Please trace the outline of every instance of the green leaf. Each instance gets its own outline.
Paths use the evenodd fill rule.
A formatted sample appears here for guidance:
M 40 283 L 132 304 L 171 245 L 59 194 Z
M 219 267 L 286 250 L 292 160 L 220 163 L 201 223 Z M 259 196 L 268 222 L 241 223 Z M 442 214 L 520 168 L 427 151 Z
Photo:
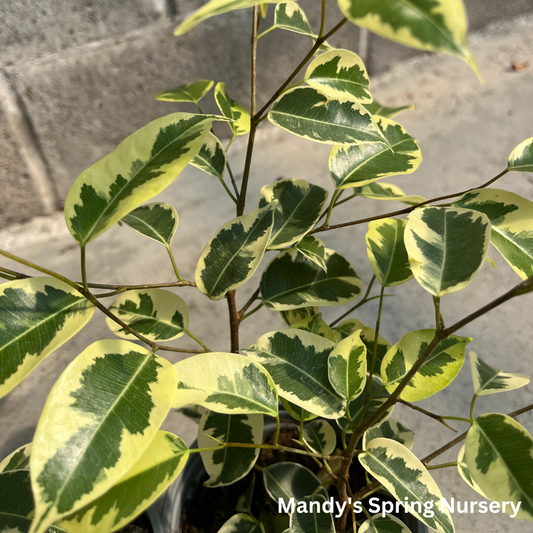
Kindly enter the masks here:
M 406 221 L 401 219 L 390 218 L 369 222 L 366 238 L 367 251 L 372 270 L 383 287 L 390 287 L 400 285 L 412 279 L 413 275 L 409 263 L 407 252 L 404 241 L 404 234 L 406 225 Z
M 343 189 L 370 184 L 375 181 L 389 176 L 410 174 L 416 170 L 422 161 L 422 155 L 417 142 L 407 133 L 403 127 L 389 119 L 377 117 L 376 124 L 388 144 L 372 142 L 365 142 L 352 146 L 334 146 L 330 153 L 328 163 L 330 174 L 337 189 Z
M 310 449 L 316 453 L 324 455 L 328 455 L 332 454 L 336 447 L 337 443 L 337 435 L 330 423 L 324 420 L 315 420 L 306 424 L 305 424 L 302 437 L 304 442 Z
M 72 337 L 86 325 L 94 313 L 94 306 L 77 291 L 62 281 L 49 277 L 37 277 L 7 282 L 0 285 L 0 398 L 7 394 L 24 379 L 52 352 Z
M 486 499 L 489 499 L 483 492 L 479 486 L 473 480 L 467 465 L 464 457 L 465 453 L 465 449 L 466 445 L 463 445 L 460 450 L 457 459 L 457 468 L 460 475 L 467 485 L 469 485 L 473 490 L 477 492 Z
M 414 443 L 414 432 L 409 429 L 393 418 L 390 418 L 377 426 L 375 426 L 366 431 L 363 436 L 363 449 L 366 449 L 369 443 L 376 438 L 388 438 L 400 443 L 408 449 L 412 450 Z
M 360 329 L 348 337 L 339 342 L 330 355 L 328 361 L 328 373 L 330 382 L 337 393 L 348 402 L 350 402 L 359 396 L 363 391 L 366 383 L 367 363 L 366 347 L 360 337 L 361 331 Z
M 47 400 L 36 430 L 30 462 L 33 494 L 35 499 L 35 518 L 30 533 L 41 533 L 58 520 L 79 510 L 103 495 L 131 470 L 148 447 L 168 413 L 177 382 L 176 372 L 168 361 L 141 347 L 129 342 L 120 340 L 102 340 L 91 345 L 72 361 L 54 385 Z
M 286 179 L 277 181 L 262 188 L 258 207 L 262 208 L 277 201 L 277 205 L 274 210 L 274 223 L 268 249 L 278 249 L 287 247 L 299 241 L 305 234 L 311 230 L 319 219 L 328 196 L 328 192 L 321 187 L 312 184 L 304 180 L 294 179 Z
M 362 523 L 359 529 L 359 533 L 411 533 L 411 530 L 400 520 L 393 515 L 388 515 L 384 516 L 377 514 Z
M 293 418 L 298 421 L 307 421 L 315 419 L 318 415 L 313 414 L 306 410 L 294 404 L 283 398 L 280 398 L 282 404 L 285 409 L 289 414 Z
M 312 235 L 307 235 L 302 240 L 297 243 L 296 248 L 299 252 L 316 264 L 325 272 L 327 272 L 325 249 L 324 242 Z
M 278 412 L 278 400 L 276 387 L 270 375 L 262 366 L 239 354 L 215 352 L 211 352 L 190 357 L 175 364 L 179 379 L 177 387 L 177 392 L 173 402 L 173 407 L 177 408 L 187 405 L 198 404 L 219 413 L 232 414 L 266 414 L 272 416 L 276 416 Z
M 280 311 L 280 315 L 288 326 L 290 326 L 295 323 L 305 318 L 314 316 L 318 313 L 319 307 L 302 307 L 302 308 L 286 310 Z
M 386 147 L 386 141 L 370 113 L 359 103 L 348 100 L 331 99 L 312 87 L 297 87 L 284 93 L 273 105 L 268 114 L 268 119 L 274 124 L 302 138 L 326 144 L 349 145 L 363 143 L 377 143 Z
M 307 468 L 299 464 L 287 461 L 271 464 L 263 470 L 263 479 L 266 490 L 270 496 L 277 504 L 279 500 L 283 500 L 285 506 L 289 505 L 291 497 L 296 501 L 310 495 L 319 488 L 320 482 L 316 476 Z M 328 495 L 324 488 L 320 488 L 318 493 L 324 496 Z
M 171 243 L 178 225 L 179 219 L 177 211 L 171 205 L 164 203 L 151 203 L 140 207 L 131 212 L 122 219 L 122 222 L 129 226 L 139 233 L 147 237 L 160 243 L 168 248 Z
M 28 470 L 14 470 L 0 474 L 0 531 L 4 533 L 27 533 L 30 529 L 34 510 L 34 506 L 31 488 L 30 473 Z M 45 530 L 48 533 L 70 533 L 57 526 L 52 526 Z
M 249 8 L 258 5 L 264 4 L 277 3 L 277 0 L 211 0 L 187 17 L 174 31 L 174 35 L 181 36 L 203 21 L 214 16 L 222 14 L 236 10 Z
M 250 515 L 245 513 L 238 513 L 225 522 L 223 526 L 219 529 L 218 533 L 265 533 L 263 524 Z
M 16 470 L 29 470 L 29 461 L 31 453 L 32 443 L 28 443 L 18 448 L 0 462 L 0 473 Z
M 392 200 L 404 203 L 408 205 L 416 205 L 425 201 L 425 197 L 414 195 L 407 195 L 398 187 L 392 184 L 380 182 L 374 182 L 360 187 L 354 187 L 352 190 L 355 195 L 367 198 L 379 200 Z
M 199 290 L 213 300 L 221 300 L 227 292 L 243 285 L 253 274 L 259 265 L 267 247 L 270 238 L 274 220 L 273 212 L 276 206 L 275 202 L 260 209 L 230 221 L 220 228 L 204 249 L 197 265 L 195 276 L 195 280 Z
M 267 308 L 279 311 L 300 308 L 306 306 L 325 306 L 340 305 L 354 301 L 361 294 L 362 284 L 354 269 L 344 257 L 330 249 L 325 249 L 326 272 L 313 262 L 306 258 L 295 249 L 290 249 L 280 253 L 269 263 L 262 275 L 260 286 L 264 304 Z
M 490 500 L 498 502 L 510 502 L 521 505 L 516 514 L 518 520 L 533 520 L 533 486 L 531 482 L 533 478 L 533 439 L 526 429 L 508 415 L 489 413 L 476 418 L 467 435 L 465 446 L 465 460 L 473 481 Z M 510 515 L 515 514 L 511 505 L 507 504 L 503 511 Z
M 441 508 L 442 495 L 437 485 L 425 467 L 416 457 L 413 453 L 396 441 L 384 438 L 378 438 L 369 443 L 366 451 L 359 455 L 359 460 L 365 469 L 373 476 L 399 501 L 403 503 L 406 499 L 412 503 L 417 501 L 421 503 L 421 511 L 416 510 L 420 507 L 411 505 L 412 513 L 426 525 L 439 533 L 454 533 L 454 528 L 451 516 L 446 508 Z M 424 502 L 432 502 L 433 517 L 424 516 Z
M 459 208 L 428 207 L 417 209 L 409 215 L 404 237 L 412 272 L 419 284 L 433 296 L 438 297 L 463 289 L 470 284 L 483 265 L 488 251 L 491 225 L 486 215 L 475 211 Z
M 370 0 L 338 0 L 340 9 L 349 20 L 359 26 L 367 29 L 385 38 L 413 48 L 435 52 L 444 52 L 463 59 L 477 72 L 477 67 L 467 44 L 467 17 L 462 0 L 433 0 L 429 2 L 421 0 L 412 1 L 404 0 L 384 0 L 377 2 Z
M 365 406 L 366 394 L 361 394 L 349 404 L 349 414 L 350 418 L 354 424 L 359 425 L 367 421 L 385 402 L 388 399 L 389 395 L 383 386 L 383 382 L 379 376 L 373 375 L 370 390 L 370 396 L 373 396 L 367 406 L 362 419 L 361 418 L 362 413 Z M 353 433 L 351 427 L 345 418 L 341 418 L 336 421 L 340 428 L 349 434 Z M 372 427 L 379 425 L 389 418 L 393 412 L 394 406 L 392 406 L 374 423 Z M 369 374 L 367 374 L 367 381 L 369 378 Z
M 369 89 L 370 83 L 366 69 L 360 57 L 356 54 L 348 50 L 336 49 L 320 55 L 312 61 L 307 70 L 304 78 L 306 83 L 331 98 L 354 100 L 360 103 L 369 103 L 373 100 Z
M 75 514 L 66 518 L 61 522 L 61 526 L 71 533 L 104 533 L 118 530 L 126 525 L 150 506 L 168 487 L 179 476 L 187 461 L 189 454 L 189 450 L 183 440 L 171 433 L 163 431 L 158 431 L 149 446 L 131 470 L 105 494 Z
M 190 163 L 191 165 L 222 181 L 225 170 L 227 160 L 225 151 L 223 145 L 215 135 L 209 132 L 197 156 L 192 159 Z
M 367 349 L 367 366 L 370 366 L 374 349 L 375 330 L 369 327 L 365 327 L 361 322 L 355 319 L 349 319 L 340 323 L 335 330 L 338 341 L 339 341 L 349 336 L 358 330 L 361 330 L 361 338 Z M 377 343 L 375 364 L 374 367 L 377 371 L 381 366 L 381 362 L 391 346 L 383 337 L 378 336 Z
M 455 379 L 462 367 L 465 359 L 466 345 L 471 342 L 473 338 L 452 335 L 440 342 L 426 361 L 415 375 L 401 394 L 401 399 L 406 401 L 413 402 L 426 398 L 445 388 Z M 392 393 L 418 360 L 435 336 L 435 329 L 426 329 L 407 333 L 399 342 L 390 349 L 384 358 L 381 367 L 381 375 L 388 391 Z
M 487 364 L 472 351 L 469 354 L 471 365 L 472 376 L 475 394 L 479 396 L 483 396 L 496 393 L 514 390 L 529 384 L 530 380 L 530 376 L 522 374 L 506 372 L 493 367 Z
M 453 203 L 457 206 L 475 210 L 485 214 L 491 222 L 491 242 L 513 269 L 523 280 L 533 275 L 533 202 L 513 193 L 496 189 L 480 189 L 466 194 Z
M 249 477 L 248 484 L 246 490 L 240 495 L 235 507 L 237 512 L 247 513 L 251 514 L 252 506 L 254 502 L 254 493 L 256 482 L 257 476 L 255 472 L 251 472 L 253 473 Z
M 186 333 L 189 325 L 189 316 L 186 303 L 182 298 L 170 291 L 158 288 L 129 291 L 122 294 L 115 299 L 109 309 L 124 322 L 136 331 L 140 333 L 150 340 L 156 342 L 173 340 L 180 337 Z M 108 316 L 106 322 L 111 331 L 117 336 L 127 339 L 134 339 L 133 335 L 128 332 Z
M 533 137 L 530 138 L 525 140 L 515 147 L 511 153 L 508 160 L 508 171 L 533 172 Z
M 290 524 L 290 533 L 335 533 L 335 530 L 332 513 L 323 512 L 323 504 L 326 500 L 325 495 L 320 494 L 312 496 L 306 496 L 297 502 L 296 507 L 297 511 L 291 515 Z
M 301 330 L 289 329 L 268 333 L 262 336 L 251 346 L 243 351 L 255 361 L 262 364 L 270 374 L 276 385 L 281 396 L 312 413 L 327 418 L 339 418 L 344 412 L 344 407 L 341 398 L 337 395 L 329 382 L 327 372 L 329 355 L 335 346 L 333 342 L 314 334 Z
M 375 99 L 370 103 L 363 105 L 372 115 L 376 115 L 385 118 L 393 118 L 401 112 L 407 110 L 414 110 L 415 106 L 412 104 L 404 106 L 392 107 L 385 106 L 379 103 Z
M 217 445 L 211 437 L 223 442 L 254 444 L 261 444 L 263 437 L 263 414 L 223 414 L 210 411 L 205 411 L 198 427 L 198 447 L 202 448 Z M 200 452 L 204 466 L 210 478 L 203 484 L 208 487 L 217 487 L 229 485 L 241 479 L 250 472 L 259 456 L 260 448 L 229 448 L 206 452 Z
M 333 330 L 323 321 L 321 312 L 317 314 L 303 319 L 289 326 L 292 329 L 297 329 L 310 332 L 320 336 L 329 340 L 335 343 L 337 342 L 335 334 Z
M 214 115 L 205 115 L 182 113 L 175 113 L 158 119 L 150 123 L 128 137 L 112 152 L 80 174 L 70 189 L 65 202 L 65 219 L 70 232 L 80 245 L 84 246 L 109 228 L 137 207 L 158 194 L 171 184 L 192 159 L 198 154 L 213 122 L 225 118 Z
M 200 80 L 193 83 L 181 85 L 173 89 L 161 92 L 155 98 L 160 101 L 183 102 L 189 102 L 197 104 L 210 90 L 215 83 L 211 80 Z
M 247 134 L 250 130 L 250 115 L 245 109 L 232 99 L 229 96 L 226 91 L 226 83 L 219 82 L 215 88 L 214 95 L 217 105 L 224 116 L 232 120 L 229 124 L 234 135 L 242 135 Z

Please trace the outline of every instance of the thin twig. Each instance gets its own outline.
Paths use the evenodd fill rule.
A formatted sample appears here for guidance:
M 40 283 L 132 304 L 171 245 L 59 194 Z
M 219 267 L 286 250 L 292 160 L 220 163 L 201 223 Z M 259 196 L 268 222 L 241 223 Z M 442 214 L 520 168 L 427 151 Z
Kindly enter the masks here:
M 368 296 L 374 283 L 377 278 L 374 274 L 369 284 L 366 292 L 362 300 L 352 307 L 329 324 L 331 328 L 352 312 L 362 305 L 368 301 Z
M 239 314 L 236 307 L 236 303 L 235 290 L 227 292 L 226 296 L 228 304 L 230 326 L 231 348 L 231 352 L 238 353 L 239 349 L 239 329 L 240 319 Z
M 241 320 L 243 316 L 253 303 L 258 297 L 260 293 L 260 288 L 259 286 L 256 290 L 238 313 L 240 318 Z
M 456 430 L 448 424 L 445 421 L 442 416 L 433 413 L 411 403 L 400 399 L 398 402 L 431 418 L 439 422 L 452 431 L 457 433 L 457 430 Z

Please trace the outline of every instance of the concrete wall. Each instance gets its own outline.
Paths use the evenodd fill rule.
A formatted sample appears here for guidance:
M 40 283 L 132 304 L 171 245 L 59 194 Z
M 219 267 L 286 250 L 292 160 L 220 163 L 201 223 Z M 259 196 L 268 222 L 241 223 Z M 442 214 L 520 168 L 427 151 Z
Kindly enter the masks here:
M 241 11 L 211 19 L 179 39 L 172 36 L 172 30 L 183 16 L 200 5 L 200 0 L 0 0 L 0 119 L 0 227 L 59 209 L 71 184 L 79 173 L 110 151 L 125 137 L 151 120 L 178 109 L 174 104 L 156 102 L 153 96 L 162 90 L 201 78 L 225 81 L 232 97 L 246 105 L 249 98 L 249 38 L 250 12 Z M 260 41 L 258 87 L 259 101 L 265 101 L 309 49 L 309 39 L 278 30 Z M 472 30 L 480 29 L 491 21 L 533 11 L 533 0 L 465 0 Z M 370 35 L 367 63 L 371 73 L 380 72 L 418 52 Z M 360 31 L 352 25 L 346 25 L 330 40 L 333 45 L 356 50 Z M 301 1 L 313 25 L 317 26 L 319 2 Z M 341 19 L 334 0 L 328 0 L 327 27 Z M 205 110 L 215 109 L 213 100 L 206 99 Z M 219 129 L 219 134 L 225 137 L 225 129 Z M 179 109 L 194 111 L 185 105 Z M 280 50 L 284 61 L 278 62 Z

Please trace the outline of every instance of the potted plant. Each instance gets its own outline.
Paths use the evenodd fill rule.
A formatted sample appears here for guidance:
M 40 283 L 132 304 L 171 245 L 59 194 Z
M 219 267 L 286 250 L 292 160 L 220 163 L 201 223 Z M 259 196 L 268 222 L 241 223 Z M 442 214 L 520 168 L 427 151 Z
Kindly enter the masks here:
M 533 520 L 533 437 L 515 420 L 533 404 L 511 413 L 474 414 L 477 397 L 525 386 L 530 377 L 496 369 L 470 351 L 474 397 L 463 413 L 441 417 L 414 404 L 446 388 L 461 370 L 471 338 L 455 334 L 475 319 L 533 290 L 533 203 L 515 193 L 488 187 L 509 171 L 533 172 L 533 137 L 514 148 L 503 171 L 484 184 L 429 200 L 408 194 L 381 179 L 414 172 L 422 159 L 419 144 L 392 118 L 405 108 L 386 107 L 373 100 L 365 65 L 353 51 L 333 49 L 326 41 L 348 21 L 405 45 L 458 56 L 477 69 L 466 43 L 466 18 L 461 0 L 421 2 L 338 0 L 344 19 L 326 32 L 324 0 L 319 32 L 314 35 L 302 8 L 295 3 L 276 4 L 273 28 L 259 29 L 268 4 L 250 0 L 212 0 L 178 26 L 177 36 L 211 16 L 243 8 L 252 8 L 252 97 L 250 114 L 230 97 L 223 82 L 213 90 L 221 114 L 203 114 L 199 102 L 215 83 L 203 80 L 160 93 L 158 99 L 196 104 L 199 114 L 173 113 L 145 126 L 76 178 L 64 205 L 67 226 L 80 248 L 81 280 L 76 281 L 0 249 L 0 254 L 40 273 L 35 277 L 0 266 L 0 296 L 0 397 L 9 393 L 46 357 L 84 327 L 96 311 L 104 313 L 115 339 L 96 341 L 76 357 L 59 378 L 46 401 L 33 441 L 0 462 L 0 531 L 102 533 L 120 530 L 151 506 L 178 477 L 188 462 L 186 484 L 172 486 L 180 498 L 167 500 L 179 523 L 170 524 L 193 532 L 185 494 L 192 488 L 194 504 L 219 492 L 226 515 L 217 531 L 314 533 L 377 532 L 454 531 L 451 509 L 431 475 L 431 469 L 453 467 L 482 499 L 478 509 L 497 509 L 519 520 Z M 191 282 L 182 278 L 171 247 L 179 216 L 168 203 L 145 203 L 167 187 L 189 163 L 219 179 L 237 214 L 207 240 Z M 264 118 L 295 135 L 332 146 L 328 164 L 333 183 L 333 193 L 298 177 L 265 184 L 257 207 L 246 203 L 256 131 Z M 85 262 L 85 248 L 116 223 L 126 225 L 165 247 L 177 279 L 171 283 L 134 285 L 92 284 Z M 301 33 L 314 41 L 307 55 L 261 109 L 256 106 L 256 59 L 258 39 L 275 28 Z M 469 285 L 480 271 L 491 243 L 522 280 L 511 290 L 462 319 L 442 319 L 440 299 Z M 424 329 L 408 332 L 392 347 L 379 333 L 386 290 L 414 279 L 428 292 L 436 310 Z M 187 302 L 173 290 L 192 286 L 212 300 L 226 299 L 230 322 L 231 350 L 212 351 L 190 331 Z M 448 426 L 449 419 L 468 422 L 469 430 L 422 459 L 412 453 L 414 433 L 392 415 L 397 403 L 403 403 Z M 362 281 L 347 259 L 319 239 L 329 231 L 367 223 L 366 249 L 374 277 Z M 332 224 L 335 206 L 353 199 L 397 199 L 408 207 L 365 219 Z M 233 136 L 249 135 L 242 181 L 238 186 L 226 158 L 227 149 L 211 131 L 214 122 L 226 122 Z M 280 314 L 287 324 L 276 331 L 266 331 L 249 347 L 239 345 L 239 325 L 263 307 Z M 159 429 L 171 408 L 182 409 L 198 419 L 198 445 L 190 449 L 179 436 Z M 359 322 L 355 309 L 376 298 L 380 308 L 374 327 Z M 238 305 L 236 293 L 262 265 L 261 282 L 247 302 Z M 318 308 L 352 304 L 327 325 Z M 432 464 L 445 451 L 464 442 L 454 463 Z M 186 334 L 198 343 L 198 351 L 166 345 Z M 166 350 L 190 355 L 173 365 L 161 354 Z M 268 249 L 275 254 L 267 265 L 260 264 Z M 206 470 L 205 481 L 199 468 L 199 455 Z

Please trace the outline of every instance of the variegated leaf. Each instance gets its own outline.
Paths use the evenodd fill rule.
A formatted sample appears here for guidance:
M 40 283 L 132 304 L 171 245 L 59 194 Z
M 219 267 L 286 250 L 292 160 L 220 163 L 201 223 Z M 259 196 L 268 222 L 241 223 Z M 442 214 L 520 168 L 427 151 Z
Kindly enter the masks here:
M 197 155 L 214 120 L 227 120 L 215 115 L 206 115 L 182 113 L 176 113 L 158 119 L 150 123 L 128 137 L 112 152 L 80 174 L 70 189 L 65 202 L 65 219 L 70 232 L 80 245 L 84 246 L 109 228 L 138 206 L 155 196 L 171 184 L 192 159 Z
M 197 156 L 192 159 L 190 163 L 191 165 L 222 181 L 225 170 L 227 160 L 225 151 L 223 145 L 213 133 L 209 132 Z
M 401 394 L 401 398 L 406 401 L 413 402 L 426 398 L 445 388 L 455 379 L 462 367 L 465 359 L 466 345 L 471 342 L 472 338 L 452 335 L 440 342 Z M 418 360 L 435 336 L 435 329 L 426 329 L 407 333 L 400 341 L 389 350 L 383 360 L 381 367 L 381 375 L 389 393 L 393 392 Z
M 227 292 L 243 285 L 254 273 L 262 259 L 269 241 L 274 221 L 274 210 L 276 206 L 276 201 L 266 206 L 243 216 L 231 220 L 219 229 L 204 249 L 198 262 L 195 274 L 195 280 L 199 290 L 213 300 L 219 300 L 225 296 Z
M 487 254 L 490 240 L 491 225 L 487 216 L 480 212 L 459 208 L 426 207 L 414 210 L 409 216 L 404 238 L 413 275 L 422 287 L 437 298 L 463 289 L 470 284 L 483 265 Z
M 335 528 L 332 513 L 325 513 L 322 506 L 326 499 L 325 495 L 320 494 L 310 496 L 306 496 L 296 503 L 296 512 L 292 513 L 290 519 L 290 533 L 335 533 Z
M 367 363 L 366 347 L 360 337 L 362 331 L 360 329 L 346 338 L 340 341 L 331 353 L 328 360 L 328 373 L 330 382 L 337 393 L 348 402 L 350 402 L 359 396 L 364 389 L 366 383 Z
M 306 233 L 310 231 L 319 219 L 328 196 L 328 192 L 321 187 L 312 184 L 304 180 L 294 179 L 286 179 L 277 181 L 262 188 L 258 207 L 262 208 L 277 201 L 277 205 L 274 210 L 274 223 L 268 249 L 278 249 L 287 247 L 299 241 Z
M 310 332 L 325 338 L 335 343 L 337 342 L 335 334 L 333 330 L 326 324 L 322 318 L 322 313 L 317 314 L 303 319 L 290 325 L 290 329 L 297 329 Z
M 273 105 L 268 114 L 268 118 L 272 123 L 293 134 L 306 139 L 326 144 L 345 145 L 364 143 L 374 143 L 386 147 L 387 142 L 370 113 L 360 104 L 352 100 L 342 99 L 331 99 L 312 87 L 297 87 L 284 93 Z
M 500 392 L 504 392 L 514 390 L 529 384 L 530 380 L 530 376 L 523 374 L 506 372 L 493 367 L 487 364 L 472 351 L 469 354 L 470 359 L 474 391 L 477 396 L 484 396 Z
M 223 442 L 254 444 L 261 444 L 263 437 L 263 414 L 223 414 L 210 411 L 205 411 L 199 424 L 198 433 L 198 447 L 202 448 L 217 445 L 211 437 Z M 206 452 L 200 452 L 204 466 L 210 478 L 203 484 L 208 487 L 218 487 L 232 484 L 247 475 L 256 462 L 260 452 L 259 448 L 247 448 L 230 447 L 219 450 Z
M 31 526 L 34 509 L 34 505 L 31 487 L 30 472 L 27 470 L 14 470 L 0 473 L 0 532 L 5 533 L 28 533 Z M 58 526 L 52 526 L 45 530 L 48 533 L 70 533 Z
M 366 449 L 368 444 L 375 438 L 387 438 L 398 442 L 410 450 L 412 450 L 414 443 L 414 432 L 409 429 L 393 418 L 389 418 L 389 419 L 377 426 L 375 426 L 366 431 L 363 436 L 363 449 Z
M 163 203 L 153 203 L 141 206 L 131 212 L 122 219 L 123 222 L 139 233 L 147 237 L 160 243 L 168 248 L 171 243 L 178 225 L 179 219 L 177 211 L 171 205 Z
M 325 306 L 340 305 L 354 301 L 361 294 L 362 283 L 354 269 L 344 257 L 329 248 L 325 250 L 327 272 L 294 249 L 290 249 L 280 253 L 269 263 L 262 275 L 260 286 L 264 304 L 270 309 L 280 311 L 299 308 L 307 306 Z
M 199 81 L 188 84 L 181 85 L 173 89 L 161 92 L 156 96 L 156 100 L 175 102 L 189 102 L 197 104 L 210 90 L 215 83 L 211 80 L 199 80 Z
M 290 326 L 295 323 L 305 318 L 314 316 L 318 313 L 319 307 L 303 307 L 302 308 L 280 311 L 280 315 L 288 326 Z
M 430 2 L 418 0 L 414 1 L 398 0 L 384 0 L 377 2 L 370 0 L 338 0 L 340 9 L 349 20 L 359 26 L 367 29 L 385 38 L 413 48 L 435 52 L 444 52 L 463 59 L 477 72 L 477 67 L 467 44 L 467 17 L 462 0 L 434 0 Z
M 373 516 L 362 524 L 358 530 L 359 533 L 411 533 L 411 530 L 399 519 L 392 515 L 383 516 L 378 514 Z
M 0 473 L 15 470 L 29 470 L 29 462 L 31 453 L 32 443 L 28 443 L 18 448 L 0 462 Z
M 451 516 L 446 507 L 441 509 L 442 495 L 437 485 L 423 464 L 405 447 L 394 440 L 383 438 L 378 438 L 369 443 L 366 450 L 358 456 L 363 467 L 373 476 L 400 502 L 404 502 L 406 498 L 411 504 L 417 501 L 421 503 L 420 513 L 416 505 L 411 506 L 412 512 L 417 518 L 431 528 L 439 533 L 454 533 L 454 528 Z M 424 504 L 427 500 L 432 502 L 433 517 L 424 516 Z
M 485 498 L 485 499 L 489 499 L 483 492 L 479 486 L 473 480 L 467 465 L 464 457 L 466 445 L 463 445 L 460 449 L 457 459 L 457 466 L 458 472 L 461 477 L 465 482 L 468 485 L 475 491 Z
M 361 322 L 355 319 L 349 319 L 340 323 L 335 329 L 336 336 L 339 341 L 351 335 L 358 330 L 361 330 L 361 339 L 365 345 L 367 350 L 367 367 L 371 364 L 374 348 L 375 330 L 369 327 L 365 327 Z M 376 355 L 374 368 L 377 372 L 380 369 L 382 360 L 391 347 L 390 343 L 379 335 L 377 340 Z
M 30 533 L 41 533 L 58 520 L 81 509 L 104 494 L 131 470 L 148 447 L 169 410 L 177 382 L 176 372 L 168 361 L 130 342 L 119 340 L 104 340 L 92 344 L 71 363 L 56 382 L 47 400 L 36 430 L 30 462 L 33 494 L 35 499 L 35 518 Z
M 234 135 L 243 135 L 248 133 L 250 129 L 250 115 L 245 109 L 232 99 L 229 96 L 226 91 L 226 83 L 219 82 L 215 88 L 214 94 L 215 100 L 220 110 L 224 116 L 233 121 L 229 124 Z
M 508 170 L 512 171 L 527 172 L 533 172 L 533 137 L 532 137 L 525 140 L 515 147 L 511 153 L 508 160 Z
M 304 425 L 302 438 L 306 445 L 314 452 L 323 455 L 331 455 L 337 446 L 337 435 L 330 423 L 324 420 L 314 420 Z
M 351 420 L 354 424 L 359 425 L 367 421 L 385 402 L 388 399 L 389 395 L 383 386 L 383 382 L 379 376 L 373 375 L 370 390 L 370 396 L 373 396 L 366 407 L 363 414 L 363 409 L 365 408 L 366 394 L 361 394 L 349 404 L 349 415 Z M 336 421 L 340 428 L 348 434 L 352 433 L 351 427 L 345 418 L 341 418 Z M 373 427 L 379 425 L 388 419 L 394 410 L 394 406 L 391 406 L 373 425 Z M 368 373 L 366 379 L 370 379 Z
M 336 344 L 322 337 L 302 330 L 289 329 L 268 333 L 262 336 L 251 346 L 243 351 L 255 361 L 262 364 L 270 374 L 276 385 L 281 396 L 312 413 L 327 418 L 337 418 L 343 415 L 344 409 L 342 400 L 335 392 L 328 379 L 328 357 Z
M 326 496 L 327 494 L 324 488 L 320 488 L 320 482 L 313 472 L 300 464 L 286 461 L 269 465 L 263 471 L 263 479 L 265 488 L 272 499 L 278 504 L 278 500 L 283 500 L 284 504 L 288 505 L 292 497 L 296 501 L 312 494 L 317 489 L 321 495 Z
M 219 529 L 218 533 L 265 533 L 263 524 L 252 516 L 245 513 L 238 513 L 225 522 L 223 526 Z
M 496 189 L 480 189 L 466 194 L 453 203 L 457 206 L 475 210 L 484 213 L 489 219 L 491 223 L 491 242 L 513 269 L 522 279 L 526 279 L 533 274 L 533 202 L 513 193 Z
M 149 446 L 130 471 L 107 492 L 95 501 L 82 509 L 77 513 L 64 519 L 60 525 L 71 533 L 108 533 L 122 528 L 151 505 L 168 487 L 179 476 L 187 461 L 189 454 L 189 449 L 181 438 L 164 431 L 158 431 Z
M 366 69 L 360 57 L 350 50 L 336 49 L 320 55 L 312 61 L 308 67 L 304 78 L 307 84 L 332 98 L 353 100 L 360 103 L 369 103 L 373 100 L 369 90 L 370 82 Z
M 232 353 L 211 352 L 187 358 L 175 364 L 179 379 L 172 407 L 177 408 L 187 405 L 198 404 L 216 412 L 230 414 L 252 414 L 256 413 L 276 416 L 278 412 L 278 400 L 276 387 L 269 373 L 260 365 L 241 355 Z
M 285 409 L 289 414 L 293 418 L 298 421 L 305 421 L 303 422 L 309 421 L 315 419 L 318 415 L 313 414 L 306 410 L 294 404 L 283 398 L 280 398 L 282 404 Z
M 37 277 L 7 282 L 0 285 L 0 398 L 6 395 L 25 378 L 51 353 L 81 330 L 91 318 L 95 307 L 76 290 L 60 280 L 49 277 Z
M 184 34 L 203 21 L 214 16 L 222 14 L 236 10 L 249 8 L 258 5 L 264 4 L 277 3 L 278 0 L 211 0 L 187 17 L 174 31 L 174 35 L 179 36 Z
M 255 472 L 252 472 L 249 478 L 247 487 L 245 491 L 240 495 L 235 507 L 236 511 L 240 513 L 246 513 L 251 514 L 252 506 L 254 502 L 254 493 L 256 482 L 257 476 Z
M 488 499 L 498 502 L 508 502 L 507 506 L 503 508 L 503 512 L 511 515 L 515 514 L 516 519 L 533 521 L 533 485 L 531 481 L 533 477 L 533 439 L 526 429 L 511 417 L 501 414 L 489 413 L 476 418 L 467 435 L 465 446 L 465 454 L 464 458 L 474 484 L 478 486 Z
M 363 105 L 372 115 L 376 115 L 385 118 L 393 118 L 401 112 L 407 110 L 414 110 L 415 106 L 413 104 L 402 106 L 393 107 L 385 106 L 379 103 L 375 99 L 370 103 Z
M 171 291 L 157 288 L 129 291 L 117 297 L 110 307 L 111 311 L 129 326 L 150 340 L 156 342 L 173 340 L 182 336 L 188 331 L 189 317 L 187 306 L 183 299 Z M 132 335 L 113 320 L 107 317 L 107 325 L 114 334 L 125 339 L 134 339 Z
M 406 221 L 401 219 L 391 218 L 373 221 L 369 223 L 366 238 L 367 251 L 371 267 L 379 282 L 385 287 L 390 287 L 400 285 L 410 280 L 413 276 L 409 263 L 407 252 L 404 241 L 404 236 Z
M 379 200 L 391 200 L 396 201 L 410 205 L 416 205 L 425 201 L 425 197 L 414 195 L 407 195 L 398 187 L 392 184 L 380 182 L 374 182 L 360 187 L 355 187 L 351 190 L 355 195 L 367 198 Z
M 343 189 L 370 184 L 375 181 L 389 176 L 409 174 L 415 171 L 422 161 L 421 151 L 416 141 L 397 123 L 382 117 L 376 117 L 376 123 L 388 144 L 382 144 L 374 142 L 370 143 L 365 142 L 352 146 L 334 146 L 330 152 L 328 164 L 331 176 L 337 189 Z
M 325 272 L 327 272 L 326 258 L 325 253 L 325 247 L 324 242 L 312 235 L 307 235 L 297 243 L 296 248 L 299 252 L 319 266 Z

